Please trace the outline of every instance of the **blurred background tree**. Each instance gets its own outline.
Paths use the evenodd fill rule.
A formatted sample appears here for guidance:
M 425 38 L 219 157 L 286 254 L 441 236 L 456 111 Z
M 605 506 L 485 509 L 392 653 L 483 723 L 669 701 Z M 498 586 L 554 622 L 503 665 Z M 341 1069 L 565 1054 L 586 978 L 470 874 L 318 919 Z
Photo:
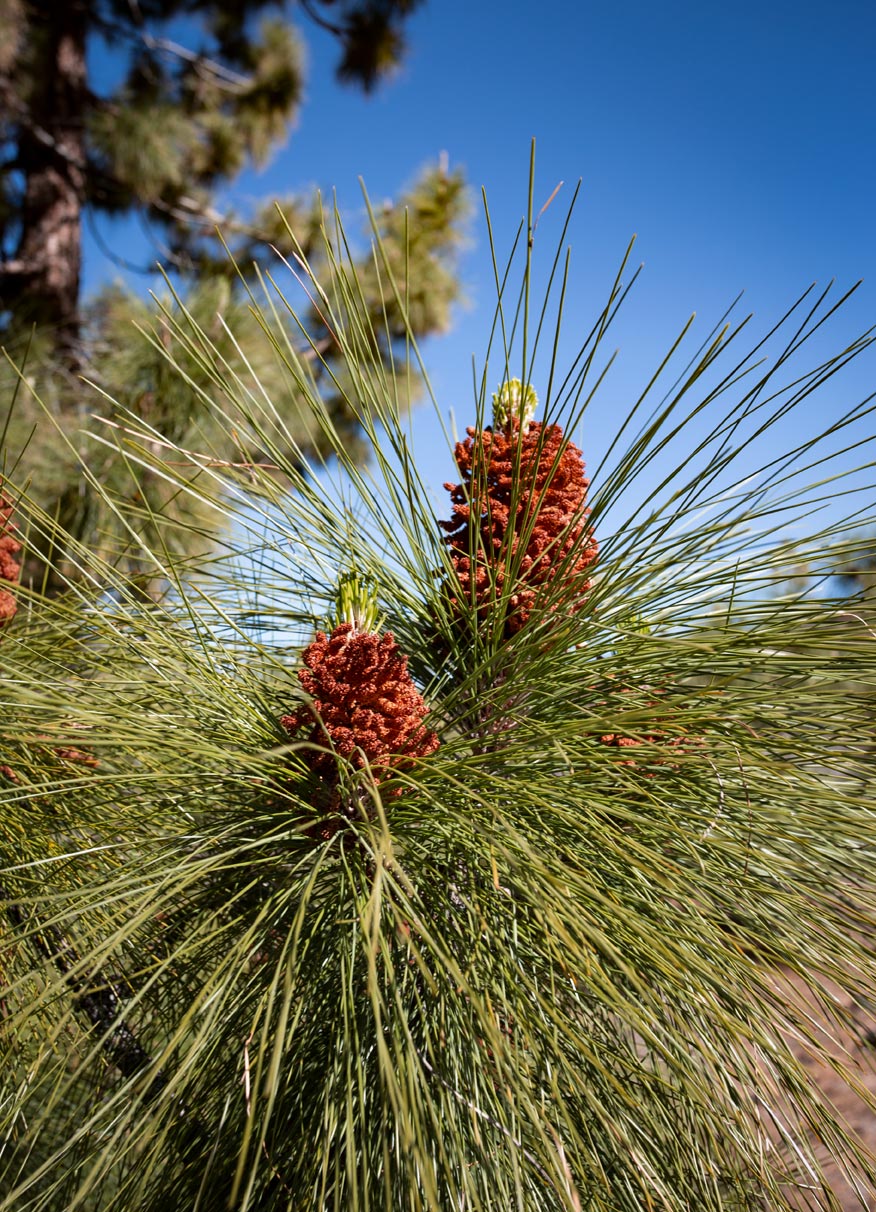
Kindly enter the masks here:
M 248 216 L 219 209 L 216 194 L 250 164 L 263 164 L 286 135 L 298 112 L 304 87 L 303 39 L 291 19 L 295 5 L 257 0 L 79 0 L 59 6 L 51 0 L 0 0 L 0 173 L 0 334 L 10 359 L 5 382 L 7 400 L 23 367 L 26 390 L 19 392 L 10 440 L 13 458 L 22 454 L 39 503 L 79 541 L 100 544 L 108 555 L 119 538 L 112 519 L 84 483 L 78 456 L 84 414 L 113 409 L 82 383 L 83 374 L 122 406 L 184 442 L 199 417 L 197 380 L 166 391 L 155 349 L 134 334 L 131 321 L 152 329 L 156 312 L 118 286 L 85 303 L 81 292 L 82 226 L 97 214 L 136 215 L 153 235 L 155 249 L 197 322 L 209 325 L 229 362 L 244 365 L 247 306 L 236 269 L 293 249 L 319 264 L 320 198 L 306 195 L 267 200 Z M 382 209 L 376 224 L 395 266 L 407 267 L 419 290 L 402 304 L 383 287 L 366 252 L 359 268 L 368 281 L 371 314 L 390 319 L 379 326 L 382 357 L 406 329 L 401 310 L 407 310 L 417 338 L 444 331 L 459 290 L 455 262 L 465 204 L 463 177 L 443 163 L 424 172 L 408 192 Z M 403 60 L 405 21 L 422 0 L 300 0 L 296 10 L 338 39 L 337 79 L 369 92 Z M 319 449 L 318 433 L 300 420 L 296 388 L 279 366 L 272 377 L 262 364 L 259 379 L 273 391 L 292 445 L 303 458 Z M 355 440 L 356 426 L 333 379 L 333 336 L 323 327 L 310 361 L 333 419 Z M 111 489 L 119 459 L 110 451 L 96 462 L 90 446 L 93 474 Z M 167 507 L 158 484 L 141 483 L 147 517 Z M 117 83 L 101 92 L 94 61 L 112 64 Z M 167 343 L 168 329 L 158 318 L 155 343 Z M 221 342 L 228 325 L 234 328 L 238 342 Z M 275 341 L 289 340 L 277 320 Z M 216 458 L 240 456 L 223 448 Z M 228 252 L 215 238 L 220 227 Z
M 876 535 L 868 534 L 853 544 L 851 550 L 846 550 L 834 569 L 834 574 L 840 578 L 843 589 L 853 595 L 872 608 L 876 583 Z

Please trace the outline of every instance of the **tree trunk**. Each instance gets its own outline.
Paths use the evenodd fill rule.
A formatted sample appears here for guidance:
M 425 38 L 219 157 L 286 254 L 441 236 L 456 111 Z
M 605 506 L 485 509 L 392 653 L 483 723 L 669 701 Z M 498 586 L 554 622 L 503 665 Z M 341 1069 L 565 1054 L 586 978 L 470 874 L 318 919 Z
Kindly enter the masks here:
M 87 99 L 86 37 L 87 17 L 85 4 L 76 1 L 32 0 L 30 7 L 32 27 L 27 31 L 36 68 L 28 97 L 22 99 L 19 126 L 18 166 L 25 180 L 19 244 L 12 262 L 0 274 L 15 287 L 6 290 L 10 308 L 22 318 L 53 329 L 57 352 L 68 366 L 75 368 L 79 357 L 79 300 L 81 261 L 81 215 L 85 193 L 85 111 Z

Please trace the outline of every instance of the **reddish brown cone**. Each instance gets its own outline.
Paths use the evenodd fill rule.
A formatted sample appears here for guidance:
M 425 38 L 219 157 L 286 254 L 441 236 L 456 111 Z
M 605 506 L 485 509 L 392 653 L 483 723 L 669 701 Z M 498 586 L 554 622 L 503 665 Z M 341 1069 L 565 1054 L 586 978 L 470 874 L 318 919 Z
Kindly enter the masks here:
M 311 697 L 313 703 L 281 718 L 281 724 L 291 736 L 328 748 L 329 741 L 338 755 L 347 759 L 355 769 L 363 769 L 367 761 L 378 784 L 413 759 L 424 757 L 438 748 L 438 737 L 421 725 L 427 709 L 407 670 L 407 657 L 400 652 L 391 632 L 380 635 L 357 629 L 352 623 L 341 623 L 328 636 L 321 631 L 303 653 L 304 668 L 298 674 L 302 687 Z M 305 751 L 304 758 L 311 769 L 332 784 L 337 781 L 337 767 L 333 754 Z
M 22 546 L 14 537 L 15 526 L 11 519 L 13 511 L 12 503 L 2 491 L 2 481 L 0 481 L 0 627 L 16 614 L 17 604 L 15 594 L 8 589 L 7 585 L 15 586 L 18 582 L 20 571 L 20 564 L 15 558 Z
M 479 617 L 483 619 L 503 592 L 510 564 L 515 576 L 505 633 L 513 634 L 525 624 L 542 588 L 560 574 L 569 594 L 551 594 L 551 608 L 571 609 L 592 584 L 583 574 L 596 558 L 598 545 L 586 522 L 589 511 L 585 505 L 588 486 L 581 451 L 565 439 L 560 426 L 531 423 L 522 431 L 519 422 L 513 421 L 500 431 L 467 429 L 468 438 L 456 445 L 455 457 L 462 479 L 461 484 L 444 484 L 451 496 L 454 517 L 441 523 L 461 587 L 460 602 L 476 602 Z M 480 542 L 472 543 L 471 527 L 478 527 Z
M 647 705 L 655 709 L 655 718 L 647 729 L 636 735 L 618 732 L 607 733 L 599 736 L 600 743 L 612 747 L 628 750 L 636 750 L 640 745 L 659 746 L 668 755 L 674 752 L 680 754 L 701 745 L 701 738 L 690 735 L 686 728 L 673 729 L 672 716 L 665 709 L 661 710 L 660 695 L 665 692 L 650 687 L 648 692 L 659 697 L 650 700 Z M 662 756 L 652 751 L 648 756 L 648 764 L 656 766 L 673 766 L 671 758 Z M 628 758 L 618 763 L 623 766 L 636 767 L 641 763 L 629 753 Z M 652 774 L 645 774 L 650 779 Z

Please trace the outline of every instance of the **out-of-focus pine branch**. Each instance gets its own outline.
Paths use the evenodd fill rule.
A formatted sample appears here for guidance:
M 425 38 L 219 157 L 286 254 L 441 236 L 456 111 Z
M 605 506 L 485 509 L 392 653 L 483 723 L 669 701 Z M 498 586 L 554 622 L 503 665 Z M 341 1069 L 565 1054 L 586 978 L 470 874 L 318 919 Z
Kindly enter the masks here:
M 257 250 L 265 270 L 286 280 L 294 296 L 301 253 L 318 269 L 325 266 L 322 208 L 317 197 L 307 205 L 272 209 L 269 245 L 257 245 L 250 236 L 216 261 L 223 267 L 174 299 L 169 292 L 159 306 L 115 287 L 106 290 L 89 306 L 84 334 L 88 384 L 56 369 L 43 342 L 28 335 L 9 347 L 0 374 L 0 389 L 8 400 L 19 389 L 7 438 L 11 450 L 22 451 L 22 473 L 29 477 L 35 499 L 73 537 L 108 558 L 123 557 L 132 569 L 139 559 L 132 535 L 89 483 L 81 463 L 86 458 L 90 476 L 106 490 L 107 497 L 125 500 L 140 512 L 143 542 L 154 543 L 161 529 L 178 555 L 205 555 L 210 549 L 193 497 L 170 490 L 163 479 L 144 472 L 135 482 L 118 452 L 89 443 L 87 430 L 105 433 L 97 419 L 141 422 L 171 441 L 208 450 L 216 461 L 265 461 L 264 452 L 217 426 L 203 399 L 220 372 L 255 378 L 275 401 L 286 433 L 287 452 L 299 464 L 324 452 L 322 433 L 304 402 L 302 389 L 284 363 L 283 349 L 304 343 L 287 315 L 256 316 L 239 276 L 261 297 L 251 260 Z M 459 290 L 456 266 L 468 204 L 461 174 L 439 167 L 425 171 L 412 188 L 380 212 L 380 237 L 397 273 L 410 272 L 407 320 L 367 247 L 359 254 L 352 271 L 363 285 L 376 354 L 388 362 L 402 347 L 408 319 L 418 340 L 446 331 Z M 347 368 L 330 327 L 315 305 L 308 318 L 311 343 L 304 351 L 308 376 L 320 391 L 329 414 L 353 451 L 364 452 L 359 418 L 342 395 Z M 212 367 L 189 356 L 186 316 L 216 343 Z M 27 577 L 41 584 L 40 561 L 31 556 Z M 164 517 L 189 524 L 170 535 Z M 413 397 L 420 387 L 418 373 L 404 387 Z M 168 364 L 168 354 L 179 362 L 183 375 Z M 169 314 L 181 322 L 178 332 L 168 322 Z M 264 339 L 264 324 L 272 330 L 272 342 Z M 40 440 L 26 441 L 35 429 Z
M 264 165 L 283 142 L 299 113 L 304 85 L 304 29 L 320 25 L 337 40 L 340 79 L 369 92 L 402 60 L 406 28 L 419 0 L 310 0 L 305 4 L 226 0 L 81 0 L 59 6 L 52 0 L 0 0 L 0 332 L 11 366 L 0 367 L 0 408 L 12 397 L 17 366 L 31 391 L 22 391 L 10 440 L 23 448 L 35 424 L 40 437 L 24 458 L 37 498 L 64 531 L 106 553 L 118 547 L 120 529 L 80 471 L 81 429 L 101 403 L 80 382 L 86 377 L 145 420 L 157 418 L 182 437 L 195 421 L 197 386 L 168 388 L 149 353 L 133 336 L 119 340 L 124 311 L 144 321 L 142 303 L 113 289 L 97 300 L 81 299 L 83 224 L 109 257 L 127 269 L 140 268 L 102 238 L 100 216 L 137 215 L 152 244 L 148 262 L 161 261 L 199 320 L 214 302 L 223 323 L 233 319 L 242 343 L 239 350 L 224 342 L 233 363 L 247 360 L 246 341 L 257 325 L 247 320 L 236 270 L 215 237 L 218 225 L 243 272 L 276 263 L 272 242 L 288 254 L 290 229 L 302 250 L 315 255 L 321 205 L 318 198 L 300 197 L 278 205 L 269 198 L 252 214 L 231 213 L 217 206 L 217 196 L 248 164 Z M 463 203 L 459 171 L 428 173 L 389 209 L 384 222 L 398 263 L 408 255 L 419 293 L 412 320 L 418 338 L 445 330 L 459 288 L 455 252 Z M 278 389 L 295 444 L 312 454 L 316 433 L 300 413 L 295 389 Z M 134 493 L 147 521 L 168 504 L 149 477 Z M 127 473 L 107 456 L 92 471 L 113 494 Z M 357 430 L 337 396 L 331 409 L 354 443 Z M 112 62 L 118 83 L 104 87 L 94 64 Z M 378 316 L 386 300 L 380 283 L 371 281 L 372 309 Z M 48 564 L 37 567 L 32 556 L 25 577 L 43 582 Z M 331 333 L 319 334 L 319 347 L 334 366 Z M 231 296 L 214 277 L 235 283 Z M 366 255 L 358 271 L 373 275 Z M 59 578 L 50 571 L 46 585 L 56 587 Z M 403 236 L 405 206 L 411 220 Z

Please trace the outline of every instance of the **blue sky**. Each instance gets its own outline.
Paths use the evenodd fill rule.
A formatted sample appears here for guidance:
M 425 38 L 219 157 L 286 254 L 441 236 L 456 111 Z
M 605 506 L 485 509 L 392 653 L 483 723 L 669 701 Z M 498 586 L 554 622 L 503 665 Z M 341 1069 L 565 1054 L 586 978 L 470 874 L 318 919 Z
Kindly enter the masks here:
M 871 0 L 835 0 L 830 7 L 804 0 L 739 0 L 732 5 L 616 0 L 610 4 L 565 0 L 539 6 L 520 0 L 429 0 L 409 23 L 410 52 L 402 72 L 369 100 L 333 84 L 334 42 L 304 22 L 309 48 L 309 84 L 298 127 L 265 171 L 245 173 L 227 194 L 236 206 L 313 183 L 336 191 L 350 227 L 364 221 L 358 176 L 376 201 L 394 194 L 442 151 L 464 168 L 475 193 L 485 187 L 499 249 L 508 248 L 526 204 L 530 139 L 537 144 L 536 209 L 562 179 L 566 184 L 538 226 L 535 255 L 549 260 L 574 183 L 584 182 L 571 232 L 572 276 L 567 302 L 567 357 L 594 320 L 631 234 L 639 236 L 632 262 L 646 263 L 615 337 L 621 355 L 579 440 L 591 468 L 610 441 L 613 427 L 693 310 L 701 339 L 740 290 L 760 332 L 813 280 L 846 288 L 863 276 L 865 284 L 832 326 L 823 348 L 836 349 L 876 321 L 876 92 L 872 89 L 876 12 Z M 426 346 L 428 366 L 442 412 L 452 407 L 461 426 L 472 412 L 471 357 L 482 358 L 495 304 L 486 232 L 477 197 L 462 272 L 467 300 L 450 335 Z M 867 355 L 795 422 L 797 428 L 837 417 L 850 402 L 876 389 L 876 359 Z M 438 495 L 452 468 L 436 423 L 424 409 L 413 426 L 426 477 Z M 119 275 L 89 239 L 85 272 L 89 288 Z M 138 259 L 138 236 L 128 227 L 103 229 L 121 253 Z

